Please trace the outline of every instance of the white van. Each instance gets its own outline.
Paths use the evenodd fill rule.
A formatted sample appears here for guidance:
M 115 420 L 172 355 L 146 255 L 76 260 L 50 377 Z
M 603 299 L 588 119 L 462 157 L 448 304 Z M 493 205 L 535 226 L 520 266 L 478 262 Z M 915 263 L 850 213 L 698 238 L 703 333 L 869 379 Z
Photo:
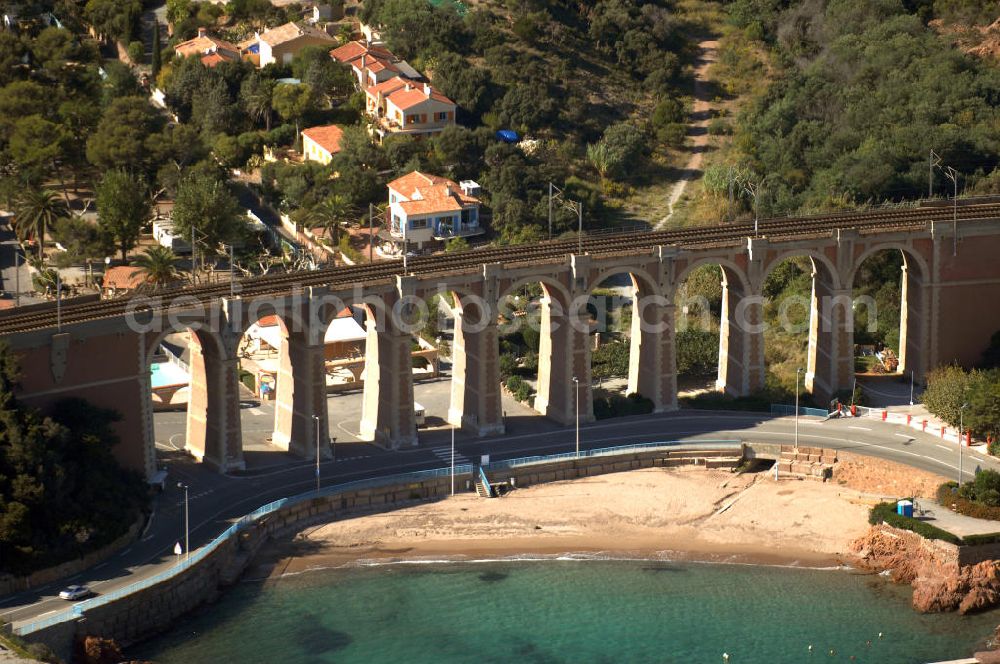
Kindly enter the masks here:
M 417 427 L 425 426 L 425 409 L 421 404 L 414 402 L 414 411 L 415 423 Z

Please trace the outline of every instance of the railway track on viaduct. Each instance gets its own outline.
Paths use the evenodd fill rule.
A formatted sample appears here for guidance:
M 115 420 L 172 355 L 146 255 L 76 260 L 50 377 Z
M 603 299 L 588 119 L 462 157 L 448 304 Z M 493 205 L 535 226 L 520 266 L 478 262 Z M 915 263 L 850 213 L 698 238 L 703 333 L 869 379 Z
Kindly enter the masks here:
M 604 255 L 646 249 L 661 245 L 693 248 L 742 242 L 755 235 L 752 221 L 714 226 L 660 231 L 585 236 L 580 242 L 576 239 L 544 242 L 538 244 L 476 249 L 450 254 L 414 258 L 407 261 L 406 273 L 418 276 L 453 272 L 492 263 L 508 264 L 545 261 L 562 258 L 579 251 L 593 255 Z M 824 237 L 839 230 L 849 230 L 861 233 L 903 231 L 924 228 L 930 221 L 951 222 L 954 212 L 951 208 L 929 207 L 921 208 L 878 210 L 819 216 L 762 220 L 757 226 L 757 235 L 762 238 L 781 239 Z M 251 297 L 285 293 L 294 287 L 329 286 L 338 289 L 358 284 L 374 284 L 392 279 L 404 272 L 399 261 L 388 262 L 278 274 L 239 280 L 239 296 Z M 111 300 L 74 304 L 70 301 L 62 305 L 61 321 L 63 325 L 120 316 L 127 312 L 131 297 Z M 55 307 L 21 314 L 13 313 L 0 319 L 0 334 L 34 331 L 57 326 Z M 164 303 L 184 295 L 184 302 L 160 306 L 190 307 L 195 300 L 205 303 L 230 295 L 230 284 L 224 283 L 166 290 L 155 293 Z M 957 218 L 959 222 L 1000 218 L 1000 204 L 982 204 L 957 207 Z

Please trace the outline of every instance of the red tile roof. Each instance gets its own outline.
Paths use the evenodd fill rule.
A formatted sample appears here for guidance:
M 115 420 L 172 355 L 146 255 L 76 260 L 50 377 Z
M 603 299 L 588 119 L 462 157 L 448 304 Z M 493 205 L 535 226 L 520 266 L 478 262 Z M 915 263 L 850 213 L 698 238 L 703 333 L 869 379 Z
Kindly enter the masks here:
M 421 86 L 416 86 L 408 90 L 398 90 L 388 96 L 388 99 L 401 110 L 405 110 L 424 102 L 431 100 L 454 106 L 454 102 L 449 99 L 435 89 L 431 87 L 428 92 Z
M 307 137 L 332 155 L 340 151 L 340 145 L 343 135 L 342 129 L 336 125 L 328 125 L 308 128 L 302 131 L 303 136 Z
M 360 41 L 353 41 L 330 51 L 330 56 L 334 59 L 342 63 L 352 63 L 363 56 L 369 56 L 376 60 L 380 60 L 386 63 L 394 62 L 398 59 L 390 50 L 377 46 L 368 46 Z
M 384 95 L 388 95 L 397 90 L 404 89 L 408 85 L 413 85 L 400 77 L 398 76 L 381 82 L 375 85 L 366 88 L 367 93 L 374 97 L 380 92 Z
M 116 266 L 106 270 L 103 280 L 103 288 L 107 289 L 111 288 L 129 290 L 137 288 L 145 283 L 145 274 L 141 267 L 133 266 Z
M 228 59 L 217 53 L 211 53 L 200 58 L 203 65 L 210 68 L 228 60 Z
M 465 204 L 479 204 L 479 199 L 465 195 L 458 184 L 446 178 L 414 171 L 389 183 L 388 186 L 409 200 L 400 202 L 401 209 L 408 215 L 462 210 Z
M 174 48 L 175 53 L 184 57 L 195 55 L 200 55 L 215 51 L 217 49 L 227 50 L 235 54 L 239 53 L 239 47 L 228 42 L 208 35 L 200 35 L 192 39 L 178 44 Z

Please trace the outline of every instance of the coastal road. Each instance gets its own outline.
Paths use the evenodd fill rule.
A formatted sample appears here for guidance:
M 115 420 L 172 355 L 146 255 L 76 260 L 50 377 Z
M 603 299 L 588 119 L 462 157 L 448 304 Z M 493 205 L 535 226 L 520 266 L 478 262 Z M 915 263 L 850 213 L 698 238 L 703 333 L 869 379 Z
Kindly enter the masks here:
M 222 476 L 194 462 L 184 453 L 163 448 L 159 462 L 169 470 L 168 488 L 155 500 L 153 516 L 140 540 L 109 560 L 71 579 L 3 598 L 0 607 L 4 619 L 18 623 L 44 617 L 70 606 L 56 597 L 60 588 L 69 583 L 85 583 L 102 594 L 156 573 L 176 563 L 172 548 L 184 535 L 184 496 L 176 484 L 179 480 L 190 486 L 189 493 L 192 550 L 210 541 L 238 517 L 269 501 L 310 490 L 315 486 L 314 465 L 279 453 L 260 451 L 275 460 L 243 475 Z M 601 421 L 581 426 L 581 448 L 586 449 L 634 443 L 667 441 L 732 440 L 793 444 L 796 435 L 794 418 L 766 414 L 685 410 L 667 414 Z M 958 446 L 902 426 L 868 419 L 825 420 L 800 416 L 798 438 L 801 445 L 827 447 L 882 458 L 950 477 L 958 477 Z M 449 430 L 421 431 L 421 446 L 395 453 L 358 443 L 337 446 L 338 459 L 321 463 L 322 486 L 363 478 L 448 466 Z M 476 439 L 457 433 L 456 446 L 460 462 L 487 454 L 494 460 L 530 455 L 573 451 L 575 440 L 573 427 L 557 427 L 538 417 L 539 430 L 488 439 Z M 966 449 L 963 468 L 967 480 L 980 468 L 1000 468 L 995 460 Z M 513 430 L 527 428 L 523 422 Z

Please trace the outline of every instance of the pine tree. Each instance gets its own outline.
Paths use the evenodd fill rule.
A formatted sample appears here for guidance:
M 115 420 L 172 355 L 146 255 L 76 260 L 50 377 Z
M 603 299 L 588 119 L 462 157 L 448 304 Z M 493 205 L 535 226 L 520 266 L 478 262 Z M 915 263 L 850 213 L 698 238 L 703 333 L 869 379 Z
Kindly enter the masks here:
M 158 21 L 154 19 L 154 29 L 152 47 L 151 70 L 151 79 L 155 82 L 161 68 L 161 53 L 160 30 Z

